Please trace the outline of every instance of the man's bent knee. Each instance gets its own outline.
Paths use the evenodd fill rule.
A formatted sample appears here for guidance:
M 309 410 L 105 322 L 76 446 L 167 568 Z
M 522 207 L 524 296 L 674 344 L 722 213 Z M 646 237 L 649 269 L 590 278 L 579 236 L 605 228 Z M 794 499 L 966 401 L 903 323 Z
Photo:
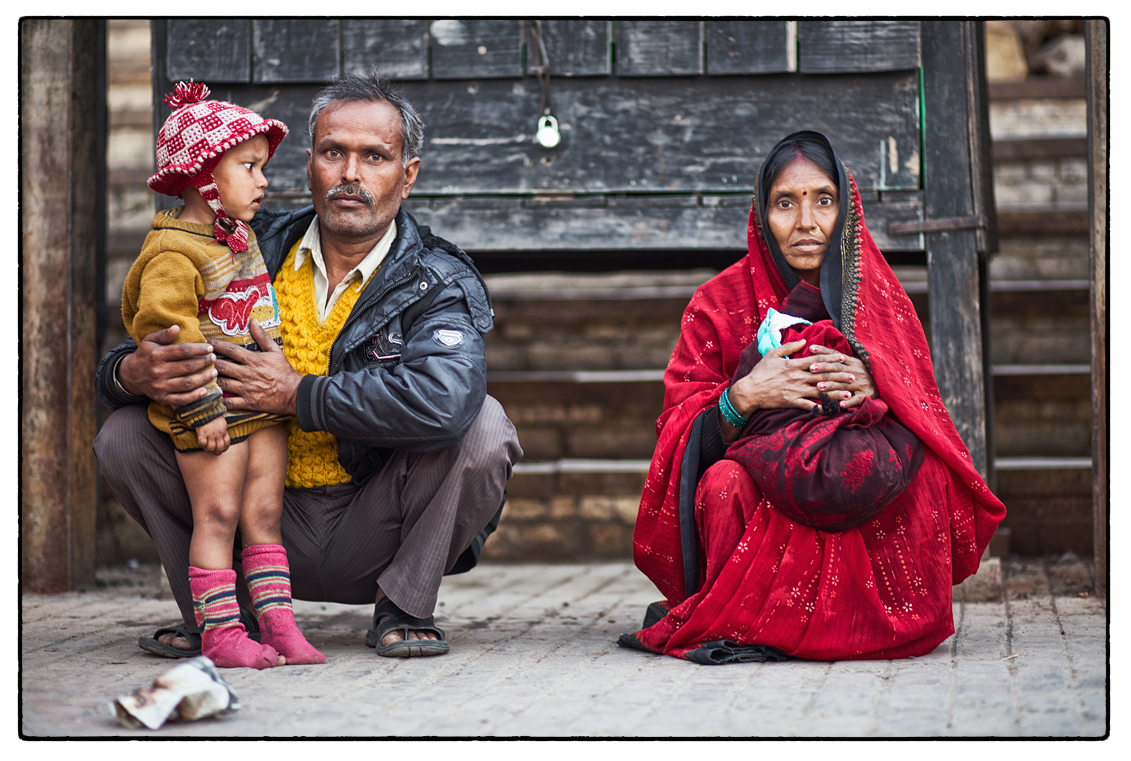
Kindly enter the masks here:
M 522 458 L 523 454 L 514 426 L 507 416 L 501 404 L 494 397 L 486 396 L 480 412 L 458 446 L 461 450 L 461 457 L 471 458 L 477 463 L 487 466 L 498 464 L 502 458 L 506 463 L 509 477 L 511 467 Z
M 114 481 L 120 476 L 130 472 L 135 466 L 135 459 L 132 452 L 133 448 L 127 443 L 135 442 L 147 436 L 152 427 L 148 418 L 147 408 L 142 405 L 131 405 L 115 411 L 104 421 L 93 443 L 93 447 L 101 471 L 109 480 Z

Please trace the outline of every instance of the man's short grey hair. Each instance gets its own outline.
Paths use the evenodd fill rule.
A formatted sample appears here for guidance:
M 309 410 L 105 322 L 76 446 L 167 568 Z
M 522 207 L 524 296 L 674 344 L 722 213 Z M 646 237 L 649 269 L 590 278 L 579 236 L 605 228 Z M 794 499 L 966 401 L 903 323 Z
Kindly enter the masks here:
M 417 156 L 422 146 L 424 127 L 423 121 L 409 101 L 393 89 L 390 81 L 374 73 L 367 77 L 348 74 L 322 89 L 314 98 L 308 122 L 308 135 L 312 150 L 314 146 L 315 130 L 318 119 L 325 108 L 333 103 L 350 102 L 385 102 L 397 109 L 400 115 L 402 124 L 402 164 L 407 165 L 408 161 Z

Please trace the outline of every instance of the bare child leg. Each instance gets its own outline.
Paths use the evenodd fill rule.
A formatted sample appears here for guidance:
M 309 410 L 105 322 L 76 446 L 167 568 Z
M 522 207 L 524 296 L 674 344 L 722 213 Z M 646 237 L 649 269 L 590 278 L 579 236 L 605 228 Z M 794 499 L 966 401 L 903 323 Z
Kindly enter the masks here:
M 280 531 L 287 452 L 285 427 L 279 425 L 257 431 L 247 439 L 250 455 L 243 492 L 243 507 L 239 523 L 240 535 L 243 543 L 242 558 L 243 573 L 249 589 L 262 634 L 262 642 L 271 645 L 291 664 L 319 664 L 325 662 L 325 656 L 309 644 L 298 628 L 293 615 L 289 566 Z
M 235 594 L 236 573 L 231 566 L 235 532 L 239 522 L 241 501 L 250 449 L 245 442 L 232 445 L 220 455 L 206 451 L 177 452 L 176 457 L 192 505 L 193 529 L 189 554 L 189 575 L 197 621 L 202 640 L 202 652 L 219 667 L 236 667 L 267 668 L 286 663 L 272 646 L 256 643 L 249 639 L 239 619 L 240 613 Z

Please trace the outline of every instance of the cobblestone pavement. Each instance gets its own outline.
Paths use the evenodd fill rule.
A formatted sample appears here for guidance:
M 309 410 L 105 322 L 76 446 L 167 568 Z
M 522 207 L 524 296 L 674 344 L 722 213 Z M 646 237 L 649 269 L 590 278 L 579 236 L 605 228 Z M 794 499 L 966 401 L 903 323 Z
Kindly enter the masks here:
M 89 592 L 22 596 L 21 733 L 24 737 L 611 737 L 841 737 L 845 738 L 1022 737 L 1099 738 L 1108 733 L 1105 602 L 1088 596 L 1083 562 L 1006 562 L 1007 591 L 997 603 L 955 603 L 956 634 L 927 656 L 899 661 L 766 663 L 708 667 L 616 647 L 618 634 L 636 629 L 656 589 L 629 563 L 574 565 L 485 565 L 468 574 L 444 580 L 437 623 L 446 630 L 453 650 L 446 656 L 405 660 L 380 658 L 362 643 L 373 607 L 295 602 L 296 615 L 308 639 L 328 656 L 326 665 L 221 672 L 241 698 L 241 711 L 220 719 L 168 725 L 156 731 L 124 729 L 112 717 L 108 702 L 149 683 L 177 662 L 145 654 L 136 645 L 137 637 L 176 619 L 176 605 L 161 592 L 159 567 L 101 569 L 98 589 Z

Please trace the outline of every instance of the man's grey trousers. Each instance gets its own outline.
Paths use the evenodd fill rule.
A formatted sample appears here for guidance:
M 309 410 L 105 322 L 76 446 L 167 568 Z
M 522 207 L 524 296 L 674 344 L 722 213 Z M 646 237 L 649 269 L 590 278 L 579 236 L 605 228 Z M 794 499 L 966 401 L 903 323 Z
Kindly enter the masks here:
M 441 578 L 500 509 L 512 467 L 523 455 L 515 430 L 496 400 L 488 395 L 480 413 L 459 444 L 437 452 L 398 452 L 362 486 L 347 484 L 319 488 L 285 489 L 281 530 L 290 565 L 294 599 L 360 604 L 375 601 L 378 585 L 391 600 L 411 616 L 427 617 L 434 610 Z M 101 470 L 110 488 L 126 510 L 153 539 L 184 621 L 191 631 L 197 631 L 188 579 L 188 556 L 193 523 L 191 505 L 177 465 L 171 441 L 149 423 L 145 404 L 117 409 L 104 423 L 93 445 Z M 242 606 L 250 608 L 250 599 L 240 573 L 236 592 Z M 238 535 L 232 567 L 241 570 Z

